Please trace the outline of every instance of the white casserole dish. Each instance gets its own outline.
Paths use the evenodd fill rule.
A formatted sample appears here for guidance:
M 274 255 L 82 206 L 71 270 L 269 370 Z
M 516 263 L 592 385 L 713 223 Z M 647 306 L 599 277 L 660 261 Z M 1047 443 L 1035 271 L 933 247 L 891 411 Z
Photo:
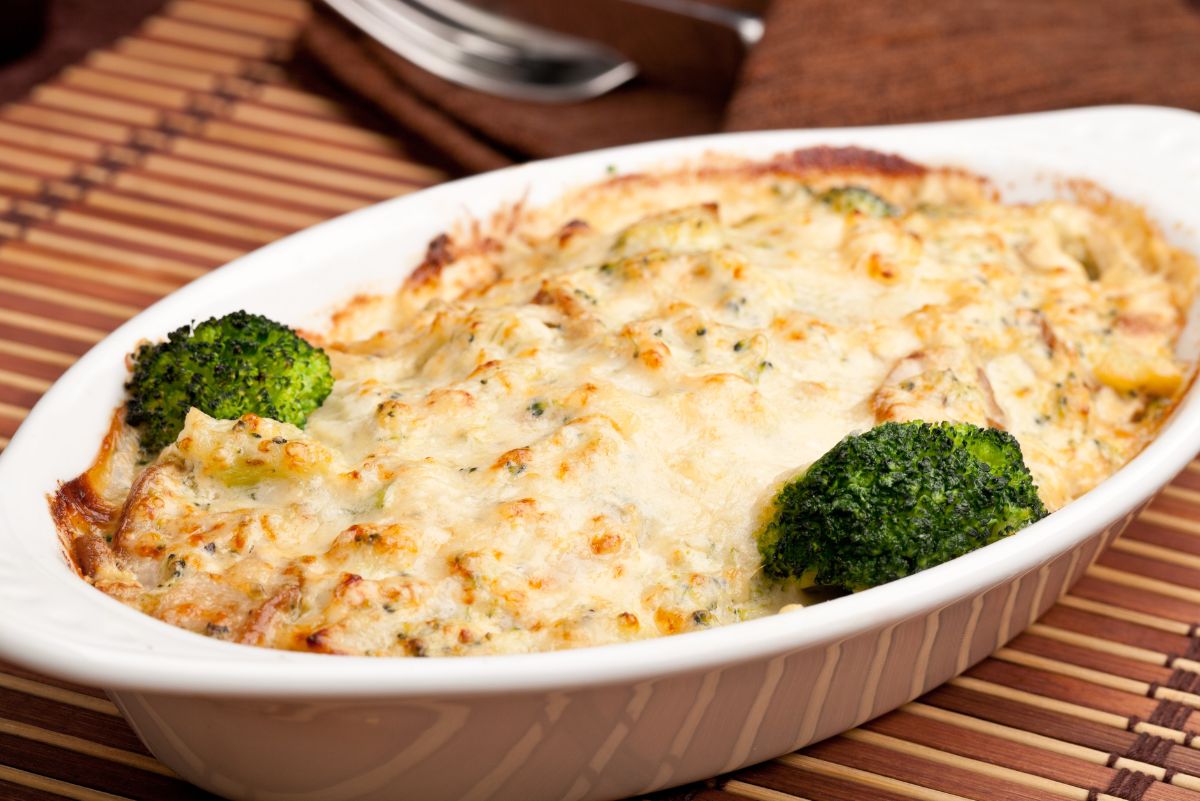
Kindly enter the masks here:
M 696 633 L 620 645 L 529 655 L 435 659 L 379 659 L 284 652 L 234 645 L 190 634 L 126 607 L 80 581 L 63 557 L 44 496 L 90 463 L 122 394 L 124 356 L 140 338 L 161 336 L 185 321 L 244 308 L 293 324 L 318 326 L 334 305 L 361 290 L 394 288 L 419 261 L 427 240 L 465 215 L 481 216 L 525 194 L 535 206 L 574 186 L 603 178 L 611 164 L 621 173 L 717 151 L 760 157 L 815 144 L 858 144 L 933 165 L 957 165 L 993 178 L 1010 201 L 1048 195 L 1058 177 L 1086 177 L 1145 207 L 1176 244 L 1200 253 L 1200 114 L 1148 107 L 1110 107 L 992 119 L 919 125 L 722 135 L 637 145 L 525 165 L 437 187 L 348 215 L 259 250 L 174 294 L 121 327 L 69 370 L 33 410 L 0 461 L 0 657 L 44 673 L 106 689 L 155 755 L 187 780 L 232 799 L 350 801 L 413 799 L 611 799 L 702 778 L 785 753 L 887 711 L 954 676 L 1017 634 L 1073 584 L 1100 551 L 1200 447 L 1200 391 L 1194 386 L 1155 441 L 1132 462 L 1085 497 L 1007 540 L 903 580 L 803 610 Z

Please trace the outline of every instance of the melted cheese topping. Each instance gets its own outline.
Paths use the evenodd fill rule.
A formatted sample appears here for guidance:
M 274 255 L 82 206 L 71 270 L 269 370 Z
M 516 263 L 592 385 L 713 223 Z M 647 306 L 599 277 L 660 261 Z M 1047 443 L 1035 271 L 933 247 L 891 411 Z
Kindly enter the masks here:
M 438 239 L 415 276 L 395 296 L 357 299 L 337 315 L 324 339 L 337 378 L 335 390 L 302 430 L 267 419 L 215 420 L 193 409 L 178 440 L 147 467 L 134 464 L 134 437 L 120 425 L 88 481 L 113 514 L 108 529 L 76 522 L 77 552 L 95 586 L 165 621 L 215 637 L 275 647 L 373 655 L 475 654 L 545 650 L 657 636 L 761 616 L 809 599 L 795 588 L 763 581 L 754 535 L 777 488 L 846 435 L 888 420 L 959 420 L 1005 428 L 1018 438 L 1048 508 L 1059 508 L 1109 475 L 1143 447 L 1190 378 L 1189 369 L 1171 353 L 1195 284 L 1192 260 L 1166 246 L 1137 210 L 1111 200 L 1004 206 L 974 177 L 939 172 L 894 176 L 758 170 L 736 166 L 621 179 L 580 191 L 543 210 L 515 212 L 493 231 Z M 879 218 L 832 210 L 817 198 L 819 188 L 848 183 L 870 186 L 901 208 L 899 216 Z

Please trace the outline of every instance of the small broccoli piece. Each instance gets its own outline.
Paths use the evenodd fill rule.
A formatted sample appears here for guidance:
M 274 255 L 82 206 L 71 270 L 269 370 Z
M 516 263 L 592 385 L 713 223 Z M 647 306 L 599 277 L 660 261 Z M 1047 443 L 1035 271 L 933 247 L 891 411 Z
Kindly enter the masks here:
M 143 344 L 133 355 L 132 375 L 126 386 L 126 421 L 138 429 L 143 452 L 151 456 L 176 439 L 192 406 L 218 419 L 234 419 L 250 413 L 303 427 L 310 412 L 319 407 L 332 389 L 333 379 L 328 356 L 287 327 L 264 317 L 240 311 L 176 329 L 163 342 Z
M 843 214 L 858 213 L 872 217 L 885 217 L 896 216 L 900 213 L 900 209 L 870 190 L 863 187 L 850 185 L 848 186 L 832 188 L 819 194 L 818 199 L 836 212 Z
M 1016 439 L 1006 432 L 960 423 L 912 422 L 882 424 L 864 433 L 846 437 L 815 462 L 804 475 L 786 484 L 775 497 L 773 515 L 757 536 L 766 574 L 773 579 L 798 578 L 804 583 L 855 591 L 891 581 L 946 561 L 1007 536 L 1047 515 Z

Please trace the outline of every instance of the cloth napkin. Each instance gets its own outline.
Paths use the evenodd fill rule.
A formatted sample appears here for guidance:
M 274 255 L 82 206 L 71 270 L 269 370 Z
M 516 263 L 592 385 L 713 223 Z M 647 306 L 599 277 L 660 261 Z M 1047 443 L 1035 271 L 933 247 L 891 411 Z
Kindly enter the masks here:
M 502 99 L 457 86 L 417 68 L 356 31 L 320 3 L 302 39 L 307 52 L 348 90 L 368 101 L 463 172 L 482 171 L 525 160 L 650 139 L 718 131 L 925 121 L 1111 103 L 1161 104 L 1200 110 L 1200 0 L 858 0 L 850 4 L 840 0 L 725 0 L 765 14 L 766 35 L 739 63 L 714 55 L 708 34 L 685 21 L 625 0 L 486 0 L 488 5 L 539 24 L 607 42 L 640 64 L 639 78 L 609 94 L 587 102 L 554 105 Z

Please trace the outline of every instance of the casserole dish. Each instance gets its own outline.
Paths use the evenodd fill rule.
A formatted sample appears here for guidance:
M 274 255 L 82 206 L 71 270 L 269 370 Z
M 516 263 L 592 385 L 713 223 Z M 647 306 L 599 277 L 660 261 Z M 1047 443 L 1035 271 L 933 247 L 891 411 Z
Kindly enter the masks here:
M 43 497 L 89 462 L 121 394 L 123 356 L 143 337 L 157 337 L 185 320 L 245 307 L 298 326 L 317 326 L 335 304 L 362 290 L 394 287 L 420 259 L 425 241 L 465 214 L 479 217 L 524 195 L 536 206 L 575 185 L 602 178 L 610 165 L 623 172 L 715 151 L 759 157 L 812 144 L 854 144 L 900 154 L 930 165 L 958 165 L 993 178 L 1011 201 L 1048 194 L 1059 176 L 1090 178 L 1145 208 L 1177 244 L 1197 252 L 1196 208 L 1200 208 L 1200 161 L 1194 154 L 1200 117 L 1166 109 L 1108 108 L 978 121 L 870 129 L 740 134 L 634 146 L 528 165 L 450 184 L 364 210 L 263 249 L 161 302 L 98 345 L 38 404 L 0 462 L 0 609 L 0 656 L 41 671 L 104 687 L 157 756 L 187 780 L 237 799 L 612 798 L 700 778 L 789 751 L 895 707 L 981 659 L 1051 605 L 1141 506 L 1193 456 L 1200 431 L 1200 400 L 1192 390 L 1149 448 L 1096 490 L 1014 537 L 901 581 L 805 610 L 667 639 L 552 653 L 444 660 L 392 660 L 333 657 L 245 648 L 201 638 L 143 616 L 94 591 L 69 571 Z

